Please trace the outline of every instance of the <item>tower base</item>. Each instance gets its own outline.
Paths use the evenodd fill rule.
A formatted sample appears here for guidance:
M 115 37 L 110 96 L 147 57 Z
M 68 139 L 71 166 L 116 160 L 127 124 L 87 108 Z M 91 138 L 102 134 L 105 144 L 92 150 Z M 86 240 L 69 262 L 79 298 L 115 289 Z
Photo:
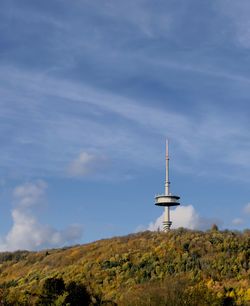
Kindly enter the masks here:
M 169 231 L 172 224 L 172 222 L 170 221 L 163 221 L 163 231 L 165 232 Z

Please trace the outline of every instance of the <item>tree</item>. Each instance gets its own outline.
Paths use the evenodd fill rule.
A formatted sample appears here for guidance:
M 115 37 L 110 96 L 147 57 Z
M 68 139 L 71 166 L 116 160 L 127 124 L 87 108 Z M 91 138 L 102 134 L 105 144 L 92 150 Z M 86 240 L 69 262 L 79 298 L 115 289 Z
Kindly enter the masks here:
M 91 297 L 85 286 L 81 284 L 77 284 L 75 281 L 71 281 L 66 287 L 67 295 L 65 299 L 66 306 L 68 304 L 72 306 L 85 306 L 90 305 L 91 301 Z
M 217 232 L 218 230 L 219 232 L 219 229 L 217 225 L 215 224 L 214 223 L 211 227 L 211 231 Z
M 42 289 L 42 294 L 41 294 L 37 303 L 37 305 L 52 305 L 53 303 L 57 298 L 59 296 L 63 294 L 65 290 L 65 284 L 63 279 L 61 278 L 50 278 L 46 279 Z

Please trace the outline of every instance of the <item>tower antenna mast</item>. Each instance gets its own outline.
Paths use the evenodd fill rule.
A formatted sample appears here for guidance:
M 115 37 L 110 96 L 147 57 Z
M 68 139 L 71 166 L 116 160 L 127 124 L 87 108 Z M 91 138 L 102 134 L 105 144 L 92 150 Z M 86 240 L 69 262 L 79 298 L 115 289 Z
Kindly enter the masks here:
M 166 175 L 165 179 L 166 177 L 165 184 L 165 194 L 168 195 L 169 195 L 170 191 L 169 173 L 169 141 L 170 140 L 166 139 Z

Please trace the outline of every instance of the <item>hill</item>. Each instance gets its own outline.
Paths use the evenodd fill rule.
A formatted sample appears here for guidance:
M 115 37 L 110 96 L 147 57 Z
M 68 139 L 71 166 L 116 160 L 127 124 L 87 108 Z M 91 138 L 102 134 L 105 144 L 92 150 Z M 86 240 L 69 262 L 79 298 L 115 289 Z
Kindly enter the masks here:
M 194 305 L 250 305 L 250 231 L 238 232 L 212 230 L 205 232 L 177 229 L 167 233 L 157 232 L 144 232 L 121 237 L 97 241 L 86 245 L 79 245 L 67 248 L 47 250 L 38 252 L 21 251 L 0 253 L 0 297 L 1 305 L 41 305 L 41 297 L 45 295 L 46 279 L 55 280 L 61 279 L 66 285 L 73 281 L 77 284 L 83 284 L 91 296 L 92 304 L 103 305 Z M 53 295 L 54 302 L 46 305 L 65 305 L 66 290 L 60 294 Z

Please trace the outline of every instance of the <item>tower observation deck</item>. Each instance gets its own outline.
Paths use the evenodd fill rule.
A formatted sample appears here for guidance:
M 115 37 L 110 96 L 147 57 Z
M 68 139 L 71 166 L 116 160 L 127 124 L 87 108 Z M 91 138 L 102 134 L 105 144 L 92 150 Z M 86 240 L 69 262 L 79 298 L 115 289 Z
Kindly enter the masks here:
M 165 190 L 165 194 L 157 195 L 155 197 L 155 205 L 159 206 L 163 206 L 165 209 L 164 214 L 163 227 L 163 231 L 169 231 L 172 224 L 170 220 L 170 207 L 180 205 L 179 201 L 180 197 L 176 195 L 172 195 L 170 192 L 169 170 L 169 144 L 167 139 L 166 142 L 166 171 Z

